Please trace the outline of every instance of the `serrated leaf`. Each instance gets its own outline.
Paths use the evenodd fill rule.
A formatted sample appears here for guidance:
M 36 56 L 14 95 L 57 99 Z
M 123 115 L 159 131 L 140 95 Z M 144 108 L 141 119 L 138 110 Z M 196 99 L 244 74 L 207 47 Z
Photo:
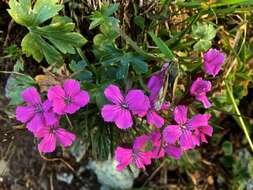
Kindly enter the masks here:
M 59 0 L 37 0 L 33 8 L 32 5 L 31 0 L 20 0 L 18 1 L 14 0 L 10 0 L 9 3 L 10 9 L 7 10 L 8 12 L 15 21 L 17 23 L 26 27 L 37 26 L 49 19 L 58 14 L 58 13 L 63 7 L 63 5 L 61 5 L 57 4 Z
M 63 7 L 63 5 L 57 4 L 58 0 L 37 0 L 32 8 L 31 0 L 10 0 L 9 4 L 10 6 L 9 13 L 16 22 L 27 27 L 29 32 L 23 39 L 21 43 L 22 50 L 28 57 L 31 56 L 38 62 L 41 62 L 44 57 L 49 64 L 56 64 L 60 65 L 63 64 L 64 60 L 61 53 L 65 54 L 68 53 L 73 54 L 75 53 L 75 49 L 80 47 L 86 43 L 87 41 L 82 35 L 76 32 L 73 32 L 75 26 L 69 17 L 56 16 Z M 40 27 L 39 25 L 46 21 L 53 17 L 53 18 L 50 24 L 45 26 Z
M 21 43 L 22 49 L 26 54 L 28 57 L 32 55 L 34 59 L 38 62 L 41 62 L 44 56 L 49 65 L 50 64 L 61 64 L 64 62 L 62 57 L 60 53 L 51 45 L 48 43 L 38 35 L 37 34 L 29 33 L 23 38 L 23 39 Z
M 174 57 L 173 53 L 172 52 L 169 48 L 159 37 L 155 36 L 156 35 L 152 32 L 149 32 L 149 34 L 154 42 L 158 47 L 159 49 L 168 59 L 172 60 Z
M 50 41 L 58 50 L 65 54 L 67 53 L 74 54 L 75 52 L 75 47 L 80 47 L 86 43 L 87 41 L 82 35 L 76 32 L 72 32 L 75 26 L 74 23 L 70 22 L 62 22 L 64 20 L 59 20 L 60 22 L 56 22 L 54 19 L 53 21 L 50 25 L 43 27 L 37 27 L 31 30 L 31 32 L 38 34 Z

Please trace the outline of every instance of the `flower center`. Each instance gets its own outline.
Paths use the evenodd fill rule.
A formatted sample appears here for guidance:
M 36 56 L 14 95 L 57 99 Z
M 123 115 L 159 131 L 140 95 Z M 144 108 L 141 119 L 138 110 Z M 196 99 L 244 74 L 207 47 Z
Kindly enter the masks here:
M 41 104 L 38 104 L 34 106 L 34 109 L 35 113 L 43 113 L 43 109 Z
M 67 96 L 64 97 L 64 100 L 65 104 L 71 104 L 72 102 L 72 98 L 71 97 L 67 95 Z
M 128 105 L 125 103 L 123 103 L 121 104 L 122 108 L 128 109 Z
M 181 129 L 184 130 L 188 127 L 185 125 L 180 125 Z

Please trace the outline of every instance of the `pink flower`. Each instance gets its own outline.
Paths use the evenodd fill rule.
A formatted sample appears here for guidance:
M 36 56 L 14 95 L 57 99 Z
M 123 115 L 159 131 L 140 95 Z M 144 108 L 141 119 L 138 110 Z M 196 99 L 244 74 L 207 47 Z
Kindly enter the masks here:
M 210 137 L 212 136 L 213 130 L 212 126 L 209 125 L 208 122 L 211 117 L 211 114 L 198 114 L 194 116 L 193 117 L 192 119 L 196 121 L 196 120 L 200 121 L 201 125 L 201 126 L 195 128 L 193 133 L 195 137 L 195 145 L 199 146 L 201 142 L 209 143 L 208 142 L 206 139 L 206 135 Z
M 108 104 L 103 106 L 102 109 L 101 113 L 104 120 L 104 121 L 111 122 L 115 122 L 115 123 L 118 128 L 125 129 L 131 127 L 133 124 L 132 115 L 137 115 L 141 117 L 145 116 L 150 106 L 150 104 L 147 96 L 144 95 L 143 91 L 139 90 L 131 90 L 127 93 L 126 97 L 123 97 L 120 90 L 117 86 L 113 85 L 109 85 L 105 90 L 104 93 L 106 98 L 114 104 Z
M 208 124 L 208 118 L 202 115 L 203 114 L 198 114 L 192 117 L 192 119 L 187 119 L 187 107 L 182 105 L 178 105 L 174 110 L 173 117 L 174 115 L 174 120 L 176 121 L 177 125 L 169 125 L 164 129 L 163 133 L 165 141 L 169 144 L 174 144 L 178 141 L 179 144 L 182 150 L 186 150 L 194 148 L 196 144 L 196 137 L 193 133 L 195 129 L 197 129 L 202 126 L 207 126 Z
M 211 104 L 208 99 L 206 95 L 207 92 L 211 91 L 212 86 L 210 81 L 208 81 L 204 80 L 200 77 L 196 79 L 193 83 L 190 90 L 191 95 L 195 96 L 198 101 L 202 102 L 203 106 L 206 108 L 212 107 L 211 106 Z
M 42 140 L 40 142 L 38 145 L 38 148 L 40 152 L 47 153 L 53 152 L 56 148 L 56 144 L 58 143 L 62 145 L 63 147 L 67 147 L 71 145 L 75 139 L 76 138 L 74 134 L 69 132 L 68 131 L 64 129 L 59 127 L 59 123 L 58 123 L 54 125 L 46 125 L 40 128 L 35 134 L 36 137 Z
M 62 115 L 66 113 L 72 114 L 74 113 L 82 107 L 83 107 L 88 104 L 89 100 L 89 96 L 88 92 L 85 91 L 80 89 L 80 85 L 78 81 L 71 79 L 69 79 L 64 81 L 63 88 L 61 86 L 57 85 L 49 88 L 47 96 L 48 96 L 48 99 L 52 101 L 53 105 L 53 111 L 60 115 Z
M 147 165 L 151 164 L 152 153 L 149 151 L 145 152 L 143 149 L 143 146 L 144 148 L 146 141 L 147 143 L 148 136 L 144 135 L 141 136 L 136 138 L 132 149 L 127 148 L 117 147 L 115 151 L 115 161 L 116 159 L 119 163 L 117 166 L 117 170 L 121 171 L 122 170 L 129 165 L 133 163 L 140 169 L 145 169 L 145 165 Z
M 214 77 L 218 74 L 221 69 L 221 66 L 224 62 L 225 57 L 223 53 L 222 54 L 219 50 L 212 48 L 211 47 L 204 55 L 204 71 L 208 74 L 213 76 Z
M 17 106 L 16 111 L 16 118 L 23 123 L 27 123 L 27 126 L 28 130 L 34 133 L 35 132 L 41 127 L 45 125 L 50 125 L 56 123 L 58 120 L 57 115 L 53 113 L 52 108 L 51 101 L 47 100 L 42 103 L 40 96 L 37 90 L 33 87 L 29 87 L 22 92 L 21 95 L 23 99 L 26 103 L 28 105 L 24 106 Z

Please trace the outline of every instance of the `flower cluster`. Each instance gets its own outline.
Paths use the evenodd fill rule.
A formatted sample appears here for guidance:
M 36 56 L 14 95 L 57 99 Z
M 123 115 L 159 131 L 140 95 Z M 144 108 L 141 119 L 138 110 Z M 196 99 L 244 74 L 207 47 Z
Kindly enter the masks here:
M 63 87 L 59 85 L 54 86 L 49 88 L 47 95 L 48 99 L 42 102 L 40 95 L 35 87 L 30 87 L 24 90 L 21 95 L 26 104 L 25 106 L 18 106 L 16 109 L 16 119 L 25 124 L 26 124 L 27 129 L 33 133 L 40 141 L 38 147 L 39 151 L 46 153 L 54 151 L 57 143 L 61 144 L 64 147 L 70 146 L 75 139 L 75 135 L 62 128 L 59 127 L 60 121 L 61 116 L 68 113 L 71 114 L 75 113 L 78 110 L 88 104 L 89 100 L 89 95 L 87 92 L 80 89 L 80 85 L 78 81 L 70 79 L 64 81 Z
M 169 64 L 164 64 L 162 69 L 151 76 L 147 83 L 149 94 L 145 96 L 145 92 L 139 89 L 130 89 L 124 94 L 117 85 L 111 84 L 104 89 L 104 94 L 109 103 L 104 105 L 101 110 L 101 115 L 105 122 L 113 122 L 118 128 L 126 130 L 133 127 L 135 121 L 150 127 L 146 128 L 147 134 L 142 134 L 136 137 L 131 148 L 126 148 L 118 146 L 115 151 L 115 158 L 118 162 L 117 169 L 122 170 L 129 165 L 133 163 L 139 168 L 145 169 L 145 165 L 151 164 L 152 159 L 158 159 L 167 155 L 175 159 L 179 159 L 185 151 L 192 149 L 198 146 L 203 142 L 207 143 L 207 136 L 211 137 L 214 129 L 209 124 L 211 115 L 207 113 L 203 114 L 197 113 L 189 118 L 188 110 L 192 107 L 191 103 L 184 105 L 174 105 L 174 103 L 166 102 L 165 97 L 162 97 L 164 84 L 168 82 L 166 77 L 169 70 Z M 76 138 L 74 134 L 60 127 L 60 117 L 67 114 L 72 114 L 88 104 L 89 100 L 89 96 L 88 92 L 81 90 L 79 82 L 75 80 L 69 79 L 64 81 L 63 86 L 57 85 L 49 88 L 47 94 L 47 100 L 43 101 L 35 87 L 26 88 L 21 95 L 26 104 L 25 106 L 18 106 L 16 110 L 16 119 L 27 125 L 27 129 L 33 133 L 35 137 L 40 140 L 38 147 L 39 151 L 47 153 L 55 150 L 57 143 L 61 144 L 64 147 L 70 146 Z M 203 79 L 205 77 L 198 77 L 192 84 L 189 90 L 189 95 L 202 104 L 205 109 L 210 108 L 212 105 L 208 98 L 208 94 L 211 90 L 212 86 L 211 82 Z M 208 75 L 216 76 L 219 72 L 224 61 L 224 56 L 219 50 L 211 49 L 204 54 L 204 72 Z M 167 117 L 168 113 L 172 113 L 173 118 Z
M 175 105 L 174 107 L 167 102 L 162 101 L 158 98 L 165 81 L 165 75 L 168 70 L 168 64 L 164 64 L 162 70 L 154 74 L 149 80 L 147 84 L 149 91 L 149 97 L 145 96 L 144 92 L 140 90 L 129 90 L 124 97 L 117 86 L 111 85 L 106 88 L 104 93 L 106 97 L 112 104 L 105 105 L 102 109 L 102 116 L 106 122 L 115 122 L 116 126 L 122 129 L 130 128 L 133 124 L 132 116 L 136 116 L 142 118 L 146 115 L 146 123 L 155 127 L 149 134 L 141 135 L 135 138 L 132 148 L 126 148 L 118 146 L 115 151 L 115 158 L 118 162 L 117 168 L 119 171 L 131 164 L 135 164 L 139 168 L 145 169 L 145 165 L 151 164 L 151 160 L 160 158 L 166 155 L 178 160 L 184 152 L 188 150 L 193 149 L 198 146 L 203 142 L 207 143 L 206 136 L 212 137 L 213 129 L 209 124 L 211 116 L 209 113 L 203 114 L 198 113 L 189 118 L 188 117 L 188 110 L 191 105 Z M 210 81 L 205 80 L 201 77 L 198 77 L 192 84 L 190 90 L 190 95 L 194 97 L 198 101 L 202 103 L 204 108 L 210 108 L 212 104 L 208 99 L 207 93 L 211 91 L 212 85 Z M 218 74 L 224 61 L 224 56 L 219 50 L 211 49 L 204 54 L 204 69 L 205 73 L 214 77 Z M 173 120 L 166 120 L 163 113 L 165 111 L 172 111 Z

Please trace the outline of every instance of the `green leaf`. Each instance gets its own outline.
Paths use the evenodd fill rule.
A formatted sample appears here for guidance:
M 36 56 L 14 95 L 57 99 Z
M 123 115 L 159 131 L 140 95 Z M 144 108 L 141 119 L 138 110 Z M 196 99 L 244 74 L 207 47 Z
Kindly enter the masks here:
M 143 57 L 137 56 L 133 57 L 131 59 L 131 64 L 135 72 L 138 74 L 146 73 L 148 71 L 148 67 L 147 63 L 143 60 Z
M 231 156 L 233 152 L 233 146 L 231 142 L 227 141 L 226 141 L 222 144 L 222 148 L 223 150 L 225 155 L 227 156 Z
M 144 17 L 140 16 L 135 16 L 133 21 L 134 21 L 135 24 L 143 30 L 144 30 L 145 25 L 145 21 Z
M 21 74 L 19 75 L 15 74 L 11 74 L 7 81 L 6 88 L 5 86 L 6 97 L 10 98 L 10 100 L 11 100 L 9 104 L 12 105 L 17 105 L 22 103 L 23 101 L 23 100 L 21 96 L 21 92 L 25 89 L 31 86 L 35 85 L 35 81 L 30 76 Z
M 169 48 L 159 37 L 155 36 L 156 35 L 152 32 L 149 32 L 149 34 L 154 42 L 158 47 L 161 52 L 170 60 L 174 59 L 174 56 L 172 52 Z
M 212 44 L 211 41 L 207 40 L 204 40 L 200 39 L 197 43 L 195 43 L 193 47 L 195 51 L 206 51 L 210 48 Z
M 197 51 L 204 51 L 208 50 L 211 46 L 211 41 L 216 35 L 216 30 L 212 24 L 203 23 L 197 22 L 196 24 L 192 26 L 192 37 L 197 40 L 196 44 L 194 46 L 194 50 Z
M 32 55 L 34 59 L 38 62 L 41 62 L 44 56 L 49 65 L 50 64 L 54 64 L 54 63 L 58 64 L 62 64 L 64 61 L 61 55 L 53 46 L 48 43 L 40 36 L 36 34 L 30 33 L 28 33 L 23 39 L 21 43 L 22 50 L 25 52 L 28 57 Z
M 37 0 L 33 8 L 32 9 L 32 5 L 31 0 L 20 0 L 18 1 L 14 0 L 10 0 L 9 3 L 10 9 L 7 10 L 8 12 L 15 21 L 17 23 L 26 27 L 37 26 L 42 23 L 56 15 L 57 15 L 59 11 L 63 8 L 63 5 L 61 5 L 57 4 L 59 0 Z
M 29 32 L 23 39 L 21 43 L 22 50 L 28 57 L 31 56 L 38 62 L 41 62 L 44 57 L 49 64 L 56 64 L 60 65 L 64 63 L 64 60 L 61 53 L 66 54 L 68 53 L 73 54 L 75 53 L 75 49 L 80 47 L 86 43 L 87 41 L 82 35 L 76 32 L 73 32 L 75 26 L 69 17 L 56 16 L 63 7 L 62 5 L 57 4 L 58 0 L 37 0 L 32 8 L 31 0 L 22 0 L 18 1 L 14 0 L 10 0 L 10 9 L 7 9 L 9 13 L 16 22 L 27 27 Z M 52 20 L 50 24 L 45 26 L 38 26 L 52 17 Z
M 92 73 L 86 69 L 87 63 L 83 61 L 79 61 L 76 63 L 75 61 L 71 61 L 71 64 L 69 65 L 70 69 L 74 72 L 73 78 L 79 80 L 79 81 L 90 80 L 92 77 Z

